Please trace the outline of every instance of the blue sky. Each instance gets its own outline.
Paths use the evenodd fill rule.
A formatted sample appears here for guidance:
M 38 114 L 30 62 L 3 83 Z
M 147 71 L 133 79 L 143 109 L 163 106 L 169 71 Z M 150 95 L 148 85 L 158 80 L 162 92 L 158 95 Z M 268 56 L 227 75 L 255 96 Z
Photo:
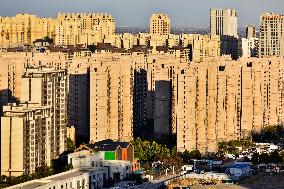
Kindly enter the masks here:
M 140 26 L 144 27 L 149 25 L 149 19 L 151 14 L 157 12 L 162 12 L 168 14 L 170 17 L 172 26 L 184 26 L 188 27 L 205 26 L 209 26 L 209 12 L 210 8 L 232 8 L 237 10 L 239 26 L 244 26 L 248 24 L 258 25 L 259 21 L 259 15 L 263 12 L 272 12 L 284 14 L 284 0 L 0 0 L 0 16 L 11 16 L 21 12 L 21 13 L 25 12 L 46 17 L 55 17 L 58 12 L 106 12 L 112 14 L 115 18 L 117 26 Z

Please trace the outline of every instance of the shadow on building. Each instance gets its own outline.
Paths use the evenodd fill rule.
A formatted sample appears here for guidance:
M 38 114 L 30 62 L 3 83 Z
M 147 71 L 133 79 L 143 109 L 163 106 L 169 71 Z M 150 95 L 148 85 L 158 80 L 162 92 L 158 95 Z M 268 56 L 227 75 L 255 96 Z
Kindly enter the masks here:
M 148 91 L 147 71 L 143 69 L 134 71 L 134 93 L 133 102 L 133 130 L 134 138 L 139 137 L 145 139 L 162 138 L 164 136 L 169 136 L 172 132 L 172 82 L 169 80 L 161 80 L 155 81 L 155 91 L 149 90 Z
M 0 90 L 0 109 L 1 115 L 2 117 L 3 109 L 3 105 L 5 105 L 9 103 L 19 103 L 20 101 L 17 97 L 13 96 L 12 91 L 9 89 L 2 89 L 4 90 Z
M 238 53 L 239 55 L 238 48 L 238 39 L 236 37 L 230 36 L 221 36 L 221 55 L 230 55 L 233 60 L 237 60 L 238 58 Z
M 133 134 L 134 138 L 140 137 L 143 138 L 151 138 L 153 133 L 153 119 L 150 119 L 147 115 L 147 97 L 152 96 L 151 91 L 148 91 L 147 71 L 143 69 L 139 70 L 134 70 L 134 74 L 133 103 Z
M 76 142 L 77 144 L 88 143 L 90 138 L 90 134 L 89 123 L 90 125 L 89 116 L 89 106 L 90 108 L 89 99 L 89 74 L 87 73 L 85 74 L 70 74 L 69 77 L 69 85 L 68 106 L 68 125 L 70 126 L 74 126 L 76 130 Z
M 157 80 L 159 81 L 155 81 L 154 102 L 154 134 L 155 138 L 162 138 L 163 135 L 168 135 L 172 133 L 172 96 L 172 82 L 167 80 Z

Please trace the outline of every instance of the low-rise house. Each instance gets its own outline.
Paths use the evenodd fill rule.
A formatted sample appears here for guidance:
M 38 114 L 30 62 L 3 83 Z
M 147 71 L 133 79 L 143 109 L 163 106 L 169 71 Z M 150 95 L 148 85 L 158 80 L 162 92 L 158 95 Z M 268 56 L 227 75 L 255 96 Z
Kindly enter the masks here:
M 6 189 L 61 189 L 66 188 L 71 189 L 75 188 L 86 189 L 98 189 L 103 187 L 104 183 L 107 179 L 108 177 L 108 173 L 107 168 L 101 167 L 103 168 L 81 169 L 76 169 L 47 177 L 30 181 L 9 187 Z
M 131 168 L 132 164 L 130 161 L 118 160 L 105 160 L 102 152 L 99 152 L 91 153 L 85 149 L 84 151 L 76 152 L 68 155 L 68 163 L 73 165 L 72 166 L 75 168 L 107 168 L 109 174 L 109 178 L 114 180 L 117 181 L 122 180 L 129 177 L 130 173 L 132 173 L 132 172 Z
M 95 151 L 104 152 L 104 159 L 107 160 L 124 160 L 131 161 L 131 162 L 135 161 L 134 156 L 134 146 L 131 144 L 133 143 L 125 142 L 114 141 L 112 140 L 108 139 L 106 140 L 100 141 L 93 144 L 90 144 L 87 146 Z
M 72 153 L 68 155 L 68 163 L 71 164 L 75 168 L 79 168 L 86 167 L 90 168 L 101 167 L 105 167 L 108 168 L 109 178 L 117 181 L 122 180 L 129 177 L 130 174 L 140 170 L 140 165 L 134 158 L 134 147 L 131 143 L 123 142 L 115 142 L 111 140 L 107 140 L 99 142 L 85 146 L 87 145 L 82 145 Z

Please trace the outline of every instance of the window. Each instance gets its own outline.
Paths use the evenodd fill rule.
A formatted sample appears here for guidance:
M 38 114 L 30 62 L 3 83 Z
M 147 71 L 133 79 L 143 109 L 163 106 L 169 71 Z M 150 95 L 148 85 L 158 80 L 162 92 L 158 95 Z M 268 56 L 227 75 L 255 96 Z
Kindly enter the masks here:
M 85 186 L 85 179 L 83 179 L 82 182 L 82 188 L 86 187 Z

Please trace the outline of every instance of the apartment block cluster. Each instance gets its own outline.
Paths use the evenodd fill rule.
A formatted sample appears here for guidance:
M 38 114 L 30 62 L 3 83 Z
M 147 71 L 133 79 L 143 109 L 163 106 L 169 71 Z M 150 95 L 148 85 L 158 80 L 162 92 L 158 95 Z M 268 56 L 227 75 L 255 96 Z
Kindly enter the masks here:
M 57 45 L 67 45 L 84 44 L 88 45 L 104 41 L 102 40 L 108 36 L 115 34 L 115 24 L 114 19 L 111 15 L 107 14 L 90 13 L 76 14 L 72 14 L 58 13 L 57 19 L 51 18 L 40 18 L 34 15 L 24 14 L 18 14 L 14 17 L 0 17 L 0 34 L 1 32 L 0 45 L 2 47 L 13 47 L 23 45 L 32 45 L 38 39 L 49 38 L 54 40 Z
M 7 63 L 2 62 L 7 60 L 2 59 L 1 64 L 4 68 L 3 71 L 9 70 L 8 72 L 1 74 L 2 78 L 8 75 L 6 81 L 1 79 L 1 102 L 2 106 L 1 125 L 1 175 L 20 175 L 25 172 L 30 173 L 34 173 L 36 168 L 45 164 L 50 166 L 51 160 L 57 157 L 66 150 L 67 118 L 67 92 L 68 82 L 66 70 L 56 70 L 51 67 L 42 67 L 44 66 L 34 67 L 18 68 L 19 73 L 12 69 L 19 65 Z M 8 88 L 18 89 L 15 94 Z
M 177 149 L 180 151 L 197 149 L 204 153 L 216 152 L 218 142 L 249 137 L 252 132 L 257 132 L 267 125 L 283 124 L 283 88 L 284 62 L 283 58 L 284 46 L 284 16 L 270 13 L 262 14 L 260 18 L 260 39 L 256 37 L 256 28 L 248 25 L 246 38 L 239 39 L 237 32 L 237 14 L 235 10 L 227 9 L 212 9 L 210 23 L 211 35 L 191 34 L 174 35 L 170 33 L 170 18 L 164 14 L 153 14 L 150 20 L 150 33 L 128 34 L 115 34 L 115 19 L 109 14 L 86 13 L 76 14 L 59 13 L 56 19 L 48 18 L 39 18 L 33 15 L 21 14 L 11 17 L 0 17 L 0 65 L 1 145 L 1 175 L 17 176 L 26 173 L 33 173 L 37 167 L 43 164 L 50 165 L 51 161 L 66 149 L 67 130 L 73 125 L 76 130 L 76 142 L 94 143 L 108 139 L 116 141 L 130 141 L 137 136 L 160 138 L 167 135 L 177 135 Z
M 178 75 L 177 116 L 177 148 L 179 151 L 199 149 L 203 153 L 215 152 L 217 149 L 218 142 L 232 140 L 250 138 L 252 132 L 260 132 L 263 127 L 271 125 L 283 125 L 283 82 L 284 84 L 283 76 L 284 60 L 280 58 L 275 57 L 273 58 L 243 58 L 236 61 L 223 59 L 214 60 L 210 60 L 200 63 L 192 63 Z

